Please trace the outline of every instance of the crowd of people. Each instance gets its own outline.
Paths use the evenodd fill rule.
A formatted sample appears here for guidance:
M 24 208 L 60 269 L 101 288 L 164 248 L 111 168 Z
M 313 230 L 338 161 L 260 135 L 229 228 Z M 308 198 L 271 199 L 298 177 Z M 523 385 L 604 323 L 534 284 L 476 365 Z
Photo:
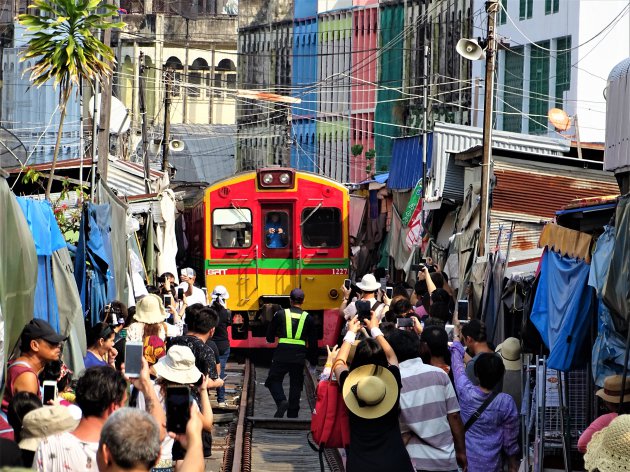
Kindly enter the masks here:
M 158 278 L 159 286 L 146 286 L 146 295 L 138 299 L 132 308 L 116 300 L 103 308 L 99 323 L 86 327 L 87 349 L 84 356 L 85 370 L 77 376 L 61 361 L 66 338 L 56 332 L 50 324 L 40 319 L 31 320 L 22 331 L 16 353 L 9 358 L 0 415 L 0 466 L 20 466 L 46 472 L 99 471 L 205 471 L 205 458 L 211 456 L 213 416 L 210 393 L 216 391 L 217 406 L 226 407 L 224 382 L 230 349 L 227 329 L 231 319 L 225 303 L 230 296 L 224 286 L 216 286 L 210 295 L 195 285 L 196 275 L 194 269 L 184 268 L 180 275 L 181 283 L 176 287 L 174 274 L 167 273 Z

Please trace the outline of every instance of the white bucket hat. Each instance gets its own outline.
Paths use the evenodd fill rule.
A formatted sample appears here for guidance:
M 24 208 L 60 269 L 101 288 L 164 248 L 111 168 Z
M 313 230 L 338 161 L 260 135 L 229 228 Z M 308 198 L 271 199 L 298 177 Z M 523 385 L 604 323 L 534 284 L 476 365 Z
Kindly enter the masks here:
M 509 371 L 514 371 L 521 370 L 522 366 L 521 353 L 521 345 L 519 340 L 513 337 L 509 337 L 496 347 L 496 352 L 499 353 L 503 361 L 505 369 Z
M 174 345 L 167 351 L 167 355 L 159 360 L 153 367 L 157 375 L 171 382 L 182 384 L 193 384 L 203 375 L 195 365 L 195 357 L 191 349 L 186 346 Z
M 168 318 L 168 316 L 164 308 L 164 306 L 160 297 L 154 294 L 148 294 L 136 303 L 136 312 L 133 318 L 138 322 L 149 324 L 155 324 L 163 322 Z
M 357 287 L 361 290 L 365 292 L 372 292 L 376 291 L 381 288 L 381 284 L 375 280 L 374 275 L 370 274 L 365 274 L 362 278 L 361 282 L 357 283 Z
M 24 416 L 21 436 L 21 440 L 19 444 L 20 449 L 32 451 L 36 451 L 40 443 L 45 438 L 60 433 L 72 431 L 78 426 L 79 420 L 74 418 L 71 411 L 68 407 L 61 405 L 53 405 L 35 409 Z
M 227 308 L 225 300 L 229 299 L 229 294 L 225 286 L 221 285 L 216 285 L 212 292 L 211 297 L 213 301 L 217 300 L 225 308 Z

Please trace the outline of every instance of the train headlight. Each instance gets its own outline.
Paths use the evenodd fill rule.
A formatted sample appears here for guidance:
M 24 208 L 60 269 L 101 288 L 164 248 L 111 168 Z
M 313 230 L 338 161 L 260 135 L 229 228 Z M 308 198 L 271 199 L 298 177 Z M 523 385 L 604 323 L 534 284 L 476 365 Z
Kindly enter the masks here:
M 273 182 L 273 174 L 269 173 L 268 173 L 263 176 L 263 183 L 269 185 Z M 285 175 L 284 173 L 283 175 Z
M 279 179 L 280 183 L 285 184 L 289 183 L 290 179 L 290 175 L 288 173 L 284 173 L 280 175 Z
M 332 299 L 337 299 L 339 296 L 339 292 L 335 289 L 331 289 L 329 292 L 329 297 Z

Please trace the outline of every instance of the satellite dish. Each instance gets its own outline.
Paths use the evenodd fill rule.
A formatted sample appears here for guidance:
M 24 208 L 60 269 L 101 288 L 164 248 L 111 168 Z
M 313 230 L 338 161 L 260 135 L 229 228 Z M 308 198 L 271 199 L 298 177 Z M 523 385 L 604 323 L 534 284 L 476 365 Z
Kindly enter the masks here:
M 26 148 L 20 139 L 10 131 L 0 126 L 0 168 L 21 168 L 27 161 L 28 157 L 28 153 Z
M 484 50 L 475 39 L 462 38 L 458 42 L 456 46 L 456 50 L 458 54 L 465 58 L 469 60 L 478 60 L 482 58 Z
M 565 131 L 569 129 L 571 125 L 571 121 L 569 117 L 566 112 L 561 109 L 557 108 L 553 108 L 548 111 L 548 119 L 557 131 Z
M 130 127 L 130 116 L 129 111 L 120 100 L 112 96 L 111 98 L 110 117 L 110 125 L 109 130 L 111 134 L 124 134 Z M 101 93 L 95 96 L 97 100 L 96 109 L 97 114 L 96 119 L 97 125 L 99 124 L 100 112 Z M 94 95 L 89 101 L 88 110 L 91 117 L 94 118 Z
M 169 146 L 169 150 L 172 152 L 180 152 L 184 150 L 185 148 L 185 143 L 180 140 L 174 139 L 170 141 Z

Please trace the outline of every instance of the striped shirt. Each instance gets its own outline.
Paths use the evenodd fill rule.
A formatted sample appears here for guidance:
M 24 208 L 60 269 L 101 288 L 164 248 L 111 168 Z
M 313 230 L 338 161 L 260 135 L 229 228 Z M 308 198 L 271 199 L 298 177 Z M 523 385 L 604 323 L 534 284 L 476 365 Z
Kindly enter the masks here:
M 401 413 L 399 418 L 402 433 L 412 432 L 411 438 L 407 444 L 407 450 L 416 469 L 432 471 L 449 471 L 457 469 L 457 465 L 453 438 L 447 416 L 460 410 L 455 392 L 448 376 L 442 369 L 423 363 L 420 358 L 414 358 L 400 363 L 399 368 L 401 373 L 402 385 L 400 400 Z

